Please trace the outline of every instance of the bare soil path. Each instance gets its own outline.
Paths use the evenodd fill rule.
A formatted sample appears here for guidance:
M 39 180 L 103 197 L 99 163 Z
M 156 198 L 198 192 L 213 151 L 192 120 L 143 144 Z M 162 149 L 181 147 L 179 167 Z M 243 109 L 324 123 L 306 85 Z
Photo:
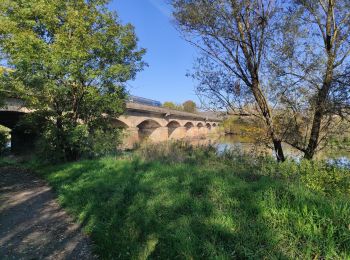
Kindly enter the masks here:
M 91 241 L 81 231 L 80 226 L 76 224 L 58 204 L 50 187 L 43 181 L 37 177 L 23 170 L 11 167 L 0 168 L 0 259 L 95 259 L 91 252 Z

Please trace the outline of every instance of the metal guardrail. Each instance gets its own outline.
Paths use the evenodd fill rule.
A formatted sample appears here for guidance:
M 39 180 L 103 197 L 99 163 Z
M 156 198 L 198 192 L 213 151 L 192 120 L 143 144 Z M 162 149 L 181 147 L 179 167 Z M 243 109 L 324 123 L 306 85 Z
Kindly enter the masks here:
M 162 105 L 162 103 L 158 101 L 154 100 L 141 97 L 135 96 L 130 96 L 128 101 L 132 103 L 136 103 L 152 106 L 157 107 L 161 107 Z

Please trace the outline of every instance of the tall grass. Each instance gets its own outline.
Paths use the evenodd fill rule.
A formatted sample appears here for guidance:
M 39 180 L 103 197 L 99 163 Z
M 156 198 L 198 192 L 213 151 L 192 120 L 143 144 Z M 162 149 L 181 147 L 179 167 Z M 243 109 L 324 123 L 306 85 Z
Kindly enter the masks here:
M 210 259 L 214 258 L 225 259 L 237 258 L 242 259 L 350 259 L 350 231 L 349 172 L 344 169 L 333 168 L 322 163 L 303 162 L 299 164 L 291 162 L 277 164 L 271 158 L 253 157 L 232 152 L 219 156 L 213 148 L 194 148 L 185 143 L 173 144 L 144 146 L 130 155 L 117 158 L 105 158 L 97 160 L 79 162 L 51 167 L 41 168 L 40 172 L 56 190 L 62 205 L 82 223 L 86 232 L 90 234 L 95 244 L 95 250 L 102 259 Z

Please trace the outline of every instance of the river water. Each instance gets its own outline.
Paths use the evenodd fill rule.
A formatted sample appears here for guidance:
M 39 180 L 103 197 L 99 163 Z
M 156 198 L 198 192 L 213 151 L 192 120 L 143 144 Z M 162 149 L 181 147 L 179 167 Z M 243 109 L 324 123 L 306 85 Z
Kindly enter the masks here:
M 191 140 L 192 145 L 212 145 L 216 147 L 219 154 L 221 154 L 227 150 L 234 150 L 243 153 L 252 153 L 256 155 L 270 155 L 274 156 L 274 153 L 272 149 L 270 149 L 263 145 L 258 145 L 253 143 L 246 139 L 236 135 L 227 135 L 223 136 L 214 136 L 208 137 L 204 139 Z M 340 166 L 345 167 L 350 169 L 350 151 L 334 151 L 334 149 L 329 149 L 325 148 L 325 149 L 317 154 L 316 159 L 324 160 L 331 164 L 335 164 Z M 287 144 L 283 144 L 284 153 L 287 158 L 293 159 L 296 161 L 300 161 L 304 155 L 299 151 Z

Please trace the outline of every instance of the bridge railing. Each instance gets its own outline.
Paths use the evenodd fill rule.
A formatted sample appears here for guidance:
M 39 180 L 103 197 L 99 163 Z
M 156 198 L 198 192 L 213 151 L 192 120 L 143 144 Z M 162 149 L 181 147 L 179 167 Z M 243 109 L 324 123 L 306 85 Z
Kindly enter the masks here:
M 162 106 L 162 103 L 158 101 L 154 100 L 141 97 L 135 96 L 130 96 L 129 98 L 129 102 L 133 103 L 137 103 L 151 106 L 160 107 Z

